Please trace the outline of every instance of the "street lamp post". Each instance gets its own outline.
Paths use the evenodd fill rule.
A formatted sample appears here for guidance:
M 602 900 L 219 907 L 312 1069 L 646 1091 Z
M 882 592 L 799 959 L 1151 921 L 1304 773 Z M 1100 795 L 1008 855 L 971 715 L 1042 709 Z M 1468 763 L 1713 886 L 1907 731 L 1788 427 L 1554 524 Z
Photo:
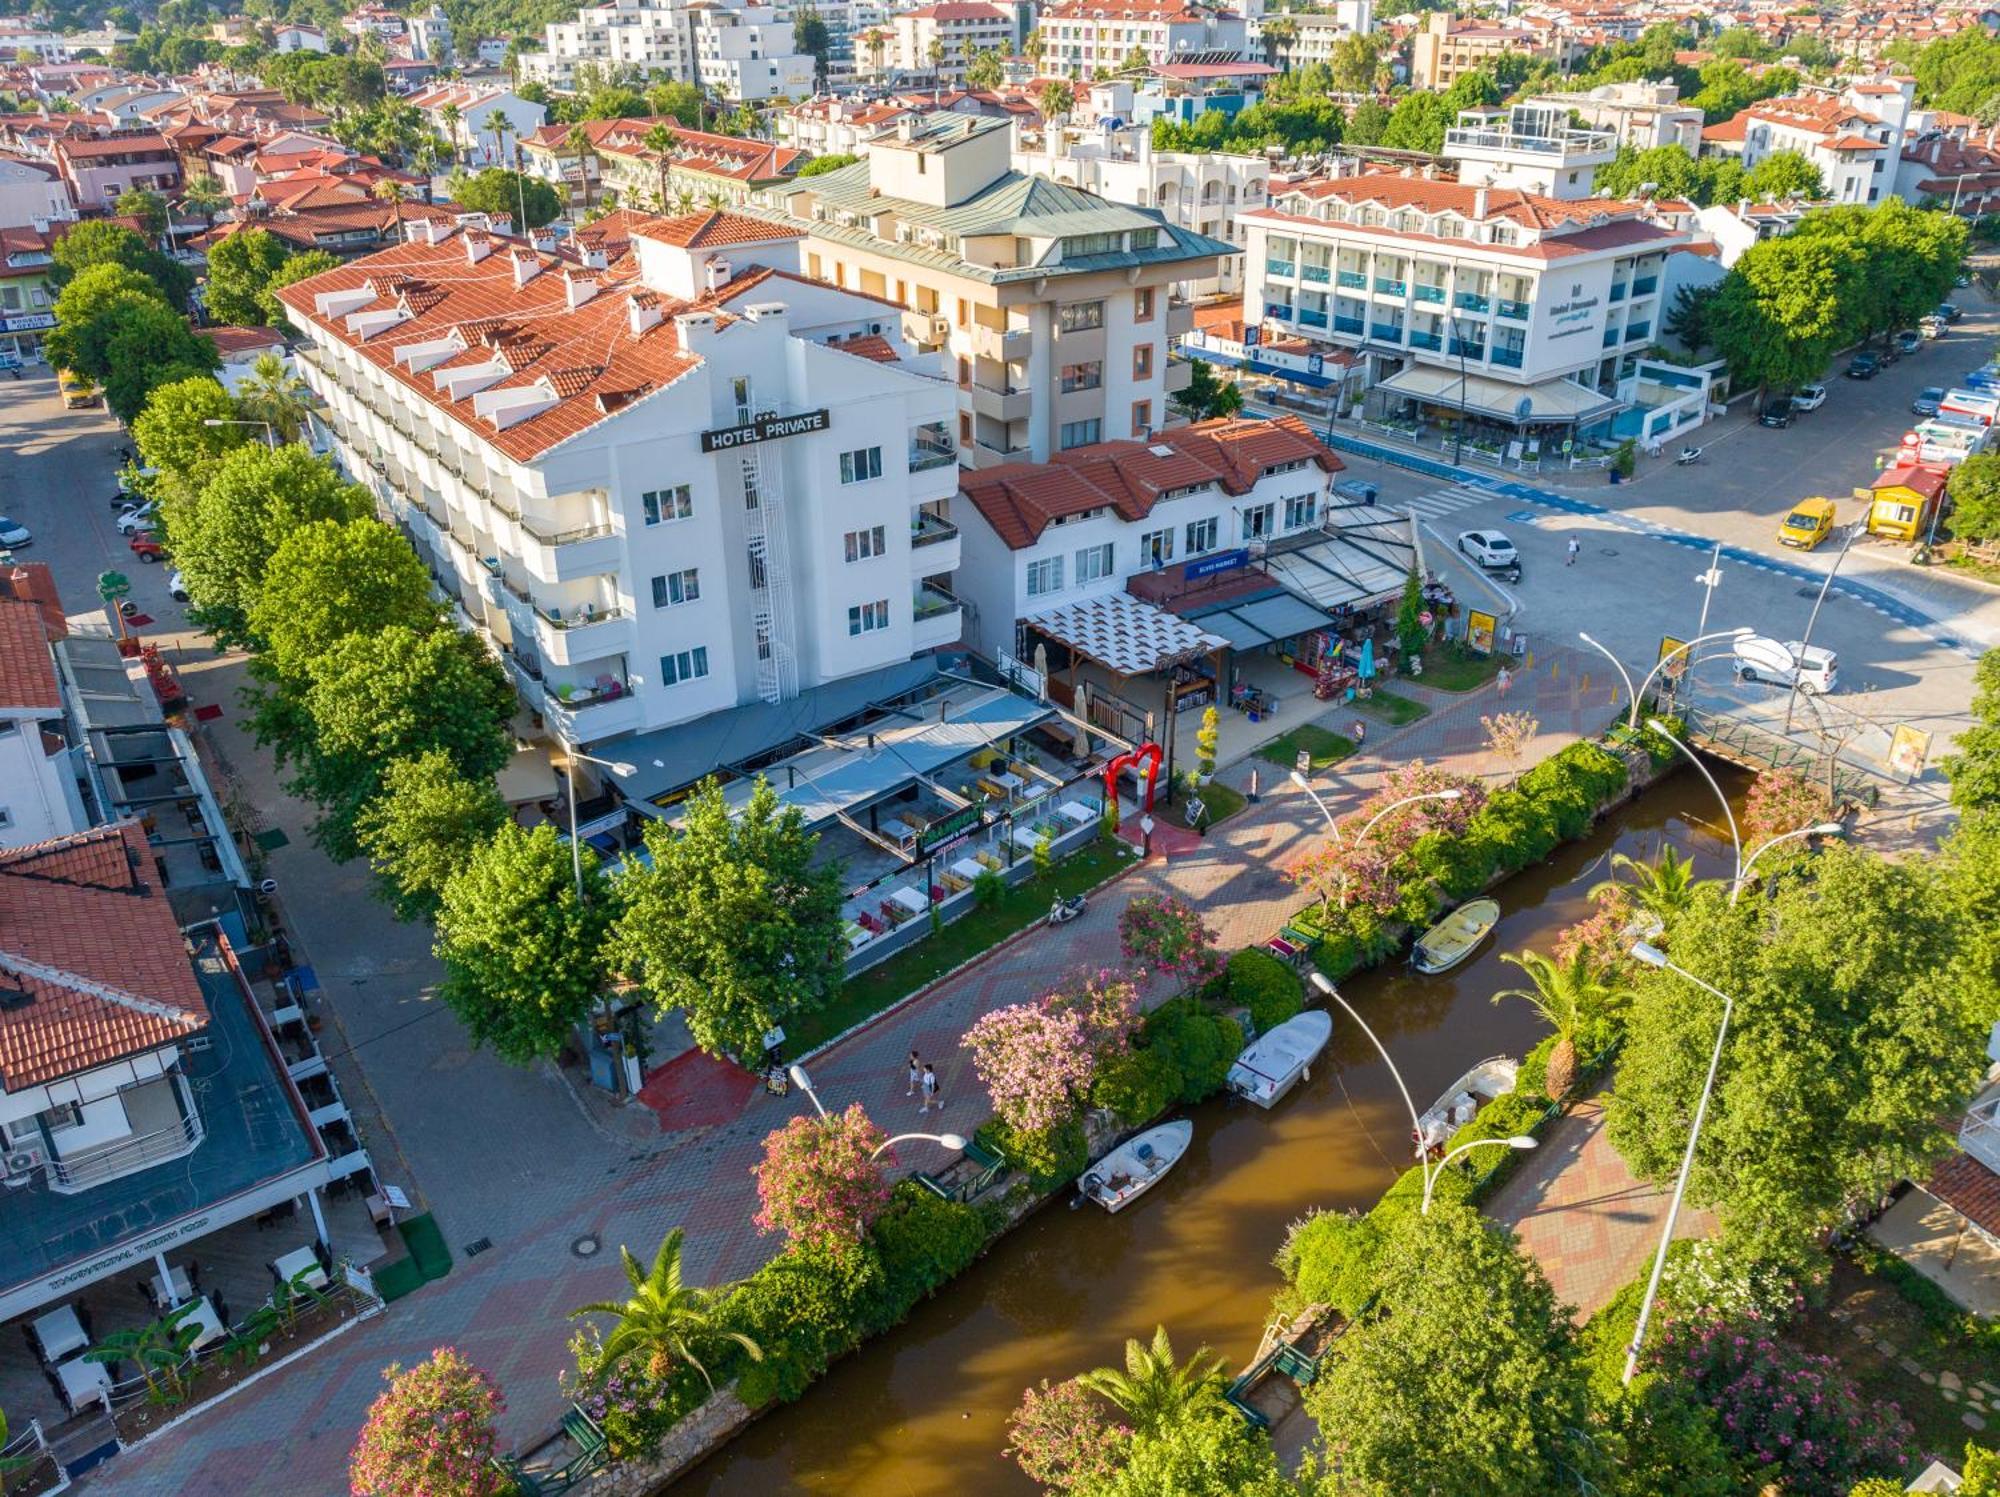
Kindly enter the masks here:
M 950 1133 L 936 1134 L 915 1132 L 896 1135 L 886 1140 L 870 1153 L 871 1161 L 898 1142 L 917 1140 L 936 1142 L 947 1150 L 963 1153 L 968 1143 L 962 1136 Z
M 1436 1180 L 1453 1157 L 1472 1148 L 1489 1145 L 1504 1146 L 1515 1149 L 1533 1149 L 1537 1141 L 1527 1136 L 1472 1141 L 1449 1152 L 1433 1166 L 1424 1155 L 1421 1142 L 1422 1121 L 1400 1072 L 1381 1041 L 1361 1016 L 1323 973 L 1313 972 L 1311 981 L 1324 995 L 1343 1009 L 1369 1039 L 1389 1070 L 1410 1115 L 1419 1150 L 1419 1165 L 1425 1175 L 1421 1214 L 1427 1215 Z
M 1621 661 L 1606 647 L 1587 632 L 1579 631 L 1579 639 L 1605 656 L 1619 672 L 1630 697 L 1627 730 L 1637 731 L 1639 706 L 1644 694 L 1656 676 L 1675 658 L 1699 644 L 1715 639 L 1748 637 L 1756 631 L 1746 626 L 1708 634 L 1699 634 L 1663 655 L 1636 689 Z
M 1657 948 L 1643 941 L 1631 947 L 1632 956 L 1646 965 L 1670 971 L 1722 1001 L 1723 1008 L 1703 1088 L 1696 1111 L 1631 1343 L 1628 1347 L 1622 1382 L 1629 1384 L 1634 1377 L 1661 1279 L 1715 1080 L 1733 1009 L 1733 998 L 1674 964 Z
M 1419 802 L 1441 800 L 1459 800 L 1464 793 L 1456 787 L 1444 790 L 1422 793 L 1402 798 L 1386 806 L 1366 823 L 1353 839 L 1357 845 L 1390 813 L 1404 806 Z M 1344 840 L 1338 824 L 1325 804 L 1300 771 L 1294 770 L 1291 775 L 1293 783 L 1306 791 L 1326 819 L 1335 845 L 1343 845 Z M 1346 907 L 1348 878 L 1343 869 L 1342 882 L 1342 908 Z
M 1740 872 L 1732 882 L 1730 902 L 1734 906 L 1748 881 L 1755 862 L 1766 852 L 1777 845 L 1811 836 L 1839 836 L 1846 830 L 1839 822 L 1828 821 L 1807 825 L 1773 837 L 1759 846 L 1744 860 Z
M 262 427 L 265 431 L 267 444 L 272 450 L 276 450 L 278 444 L 273 423 L 266 421 L 241 419 L 205 418 L 202 423 L 204 427 L 213 428 L 242 425 Z
M 1861 528 L 1858 522 L 1849 525 L 1842 547 L 1835 557 L 1816 598 L 1800 643 L 1799 653 L 1794 662 L 1793 678 L 1789 689 L 1784 732 L 1789 737 L 1792 727 L 1801 678 L 1816 622 L 1832 582 Z
M 1672 744 L 1697 770 L 1708 783 L 1722 808 L 1732 841 L 1734 861 L 1734 878 L 1739 884 L 1744 872 L 1744 863 L 1742 843 L 1729 802 L 1712 775 L 1699 757 L 1657 717 L 1647 719 L 1647 727 Z
M 825 1120 L 829 1115 L 819 1098 L 808 1073 L 802 1064 L 794 1063 L 787 1068 L 787 1074 L 791 1084 L 805 1093 L 812 1102 L 821 1118 Z
M 574 764 L 578 759 L 604 767 L 620 778 L 629 778 L 637 772 L 637 767 L 629 762 L 600 759 L 583 753 L 572 747 L 565 751 L 565 779 L 574 882 L 579 905 L 583 904 L 585 898 L 581 866 L 574 774 Z

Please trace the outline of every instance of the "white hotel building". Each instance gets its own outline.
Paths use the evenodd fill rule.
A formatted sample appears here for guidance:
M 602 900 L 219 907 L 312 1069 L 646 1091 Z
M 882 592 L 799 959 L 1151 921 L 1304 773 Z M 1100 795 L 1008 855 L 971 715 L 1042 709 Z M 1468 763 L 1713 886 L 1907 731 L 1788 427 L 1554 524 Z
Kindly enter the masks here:
M 1657 340 L 1665 301 L 1662 272 L 1667 256 L 1690 236 L 1651 219 L 1645 205 L 1589 198 L 1593 170 L 1616 149 L 1609 134 L 1571 131 L 1518 106 L 1510 126 L 1473 120 L 1448 133 L 1446 154 L 1460 158 L 1458 182 L 1387 173 L 1299 183 L 1273 191 L 1270 207 L 1246 213 L 1245 317 L 1267 340 L 1298 338 L 1364 358 L 1370 384 L 1423 405 L 1459 407 L 1461 385 L 1472 414 L 1519 426 L 1579 427 L 1608 414 L 1624 361 Z
M 796 276 L 799 230 L 737 215 L 706 211 L 671 220 L 621 214 L 594 227 L 629 232 L 630 243 L 545 252 L 475 230 L 414 225 L 414 240 L 285 289 L 286 303 L 305 332 L 304 375 L 323 401 L 341 464 L 373 488 L 477 628 L 500 650 L 526 701 L 566 744 L 595 745 L 751 704 L 782 704 L 827 684 L 907 670 L 912 657 L 959 639 L 962 612 L 946 585 L 959 560 L 959 534 L 943 517 L 956 486 L 955 391 L 930 359 L 908 353 L 897 307 Z M 642 758 L 644 743 L 620 746 L 620 757 Z

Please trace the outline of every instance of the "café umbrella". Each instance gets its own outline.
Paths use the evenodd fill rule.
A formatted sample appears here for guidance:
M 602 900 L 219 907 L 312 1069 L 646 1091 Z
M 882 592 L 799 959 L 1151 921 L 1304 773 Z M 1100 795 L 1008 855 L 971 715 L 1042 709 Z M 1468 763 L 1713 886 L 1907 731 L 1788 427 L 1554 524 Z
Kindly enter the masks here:
M 1373 639 L 1369 637 L 1363 641 L 1357 665 L 1358 678 L 1363 682 L 1371 681 L 1375 673 L 1375 661 Z

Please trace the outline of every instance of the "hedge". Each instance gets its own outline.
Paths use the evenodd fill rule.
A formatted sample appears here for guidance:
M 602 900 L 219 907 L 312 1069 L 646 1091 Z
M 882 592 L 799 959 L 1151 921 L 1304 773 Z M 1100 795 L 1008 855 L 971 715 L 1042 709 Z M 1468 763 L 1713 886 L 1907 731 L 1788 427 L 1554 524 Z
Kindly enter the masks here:
M 1139 1045 L 1168 1059 L 1180 1073 L 1181 1081 L 1176 1100 L 1190 1105 L 1203 1100 L 1221 1090 L 1229 1069 L 1245 1042 L 1240 1026 L 1230 1017 L 1210 1011 L 1197 997 L 1185 995 L 1169 1000 L 1146 1017 L 1141 1026 Z
M 1248 1009 L 1256 1031 L 1261 1034 L 1297 1015 L 1303 1007 L 1303 984 L 1293 968 L 1268 951 L 1258 948 L 1247 948 L 1234 954 L 1227 963 L 1227 992 L 1230 1003 Z

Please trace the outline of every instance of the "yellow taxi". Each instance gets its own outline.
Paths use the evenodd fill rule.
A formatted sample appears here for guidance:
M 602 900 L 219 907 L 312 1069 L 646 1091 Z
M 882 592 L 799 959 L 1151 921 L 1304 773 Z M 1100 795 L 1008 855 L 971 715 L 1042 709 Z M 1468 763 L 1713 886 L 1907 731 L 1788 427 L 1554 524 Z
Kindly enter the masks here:
M 1833 501 L 1824 497 L 1802 499 L 1784 519 L 1778 532 L 1782 545 L 1809 550 L 1815 547 L 1830 534 L 1834 524 L 1835 508 Z
M 96 404 L 100 397 L 98 391 L 91 382 L 68 370 L 61 370 L 58 374 L 59 391 L 65 407 L 71 409 L 86 408 Z

